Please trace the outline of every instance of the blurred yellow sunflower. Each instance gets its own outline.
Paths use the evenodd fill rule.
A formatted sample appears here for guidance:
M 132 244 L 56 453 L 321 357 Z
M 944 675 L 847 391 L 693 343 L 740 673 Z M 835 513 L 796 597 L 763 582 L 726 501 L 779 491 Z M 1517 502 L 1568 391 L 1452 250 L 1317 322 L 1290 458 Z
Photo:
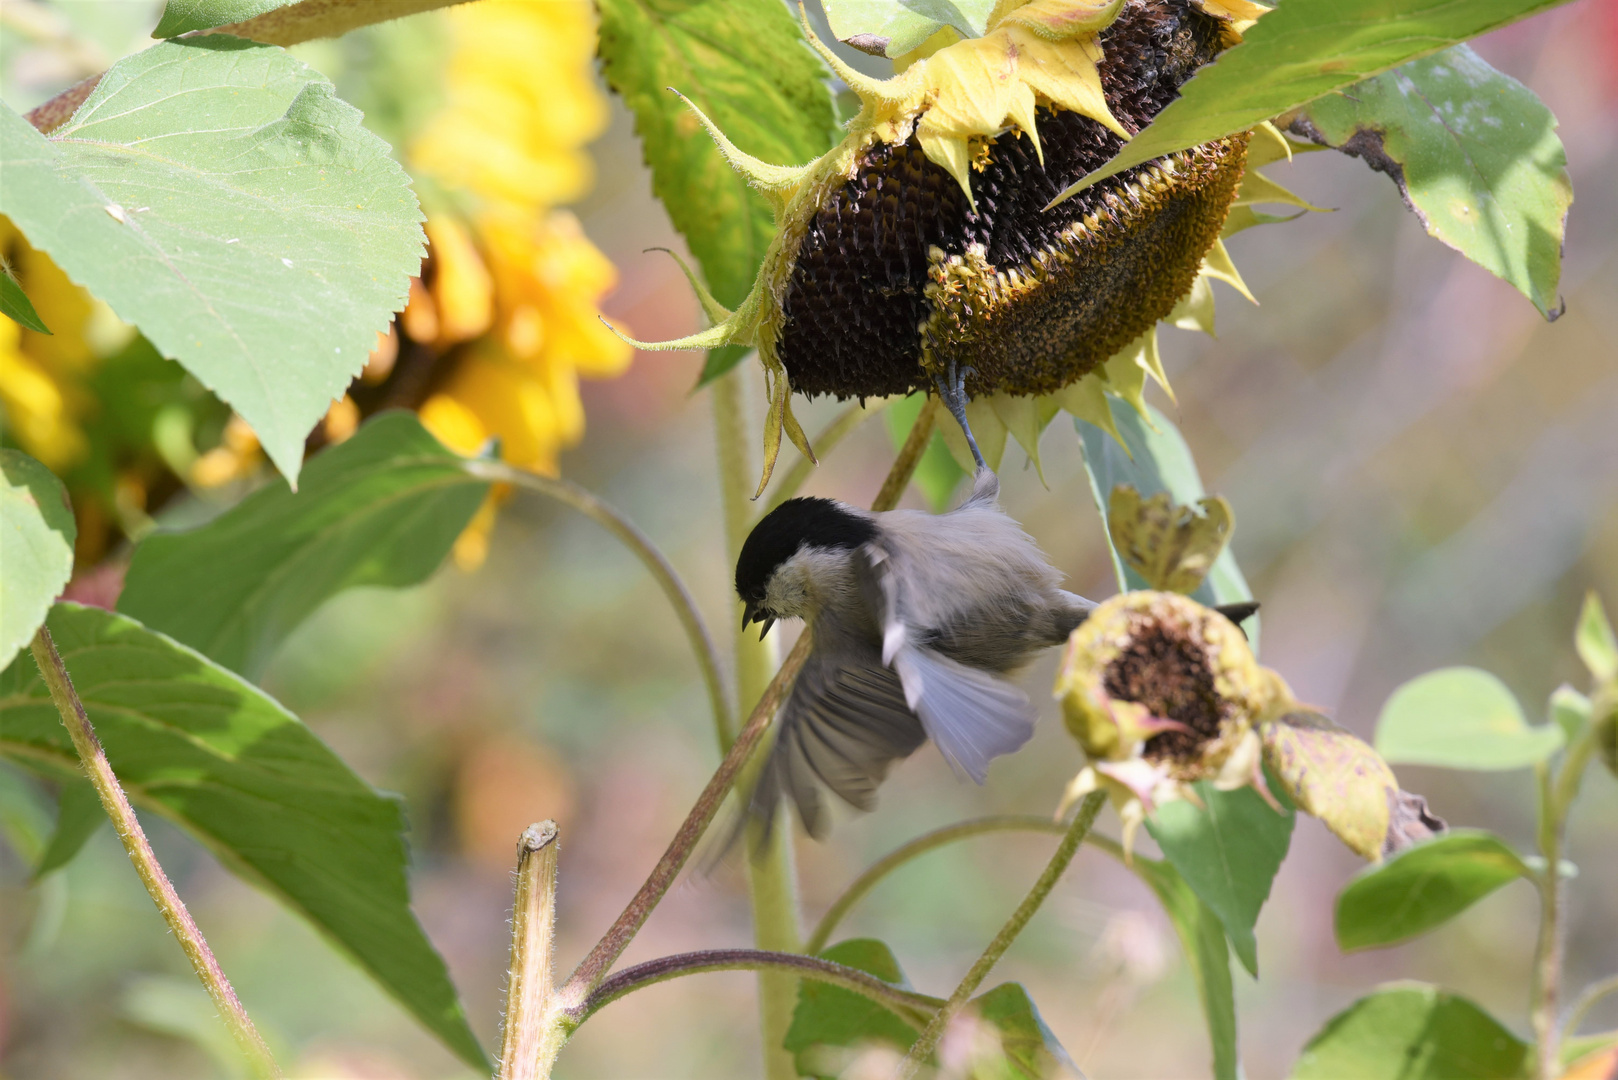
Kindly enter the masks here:
M 505 461 L 554 475 L 560 450 L 579 441 L 585 427 L 578 378 L 615 376 L 625 371 L 633 350 L 601 324 L 598 302 L 616 283 L 615 267 L 585 236 L 576 218 L 554 207 L 582 196 L 594 182 L 591 160 L 581 148 L 605 128 L 608 110 L 591 71 L 596 42 L 593 10 L 587 0 L 485 0 L 447 13 L 451 48 L 444 72 L 444 102 L 410 143 L 407 155 L 416 175 L 446 198 L 428 201 L 430 263 L 399 323 L 411 342 L 457 353 L 418 410 L 425 425 L 449 447 L 470 454 L 495 437 Z M 481 563 L 493 514 L 492 504 L 474 521 L 456 547 L 456 559 L 465 568 Z

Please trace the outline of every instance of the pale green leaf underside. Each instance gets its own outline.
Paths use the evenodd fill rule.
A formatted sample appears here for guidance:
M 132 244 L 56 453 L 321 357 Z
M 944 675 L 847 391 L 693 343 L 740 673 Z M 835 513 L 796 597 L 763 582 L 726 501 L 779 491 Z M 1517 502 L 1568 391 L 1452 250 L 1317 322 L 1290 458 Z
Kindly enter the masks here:
M 1466 46 L 1458 46 L 1311 102 L 1303 114 L 1332 146 L 1340 146 L 1360 131 L 1380 136 L 1383 152 L 1402 169 L 1401 190 L 1429 233 L 1514 286 L 1547 315 L 1559 311 L 1558 288 L 1565 221 L 1573 196 L 1554 116 L 1529 88 L 1492 68 Z
M 135 549 L 118 609 L 250 678 L 257 678 L 281 641 L 328 598 L 345 589 L 363 585 L 402 586 L 418 583 L 434 572 L 481 503 L 489 486 L 464 472 L 462 459 L 439 444 L 412 413 L 390 412 L 372 419 L 347 441 L 311 459 L 297 495 L 282 480 L 265 487 L 206 525 L 184 532 L 151 534 Z
M 0 667 L 11 662 L 12 658 L 29 644 L 53 602 L 70 579 L 73 567 L 76 525 L 66 492 L 57 478 L 39 462 L 17 450 L 0 447 Z
M 1382 990 L 1359 1000 L 1330 1020 L 1305 1048 L 1292 1073 L 1293 1080 L 1343 1080 L 1350 1077 L 1396 1077 L 1400 1080 L 1518 1080 L 1526 1074 L 1528 1047 L 1471 1001 L 1423 984 L 1406 984 Z
M 1476 668 L 1454 667 L 1428 673 L 1402 685 L 1386 703 L 1379 718 L 1375 738 L 1376 750 L 1389 762 L 1481 770 L 1507 770 L 1525 767 L 1546 759 L 1563 745 L 1563 730 L 1554 723 L 1530 728 L 1514 695 L 1496 676 Z
M 1201 899 L 1216 912 L 1229 935 L 1233 949 L 1250 975 L 1259 975 L 1254 927 L 1289 847 L 1295 816 L 1293 812 L 1278 813 L 1250 788 L 1222 792 L 1205 783 L 1197 786 L 1205 807 L 1199 808 L 1184 800 L 1161 804 L 1146 825 L 1167 857 Z
M 325 932 L 466 1062 L 483 1068 L 483 1054 L 467 1024 L 443 962 L 410 911 L 403 815 L 398 800 L 376 793 L 296 718 L 256 688 L 186 647 L 110 611 L 60 603 L 51 611 L 48 626 L 111 764 L 134 802 L 180 823 L 241 876 L 274 892 Z M 23 657 L 0 675 L 0 754 L 56 777 L 78 775 L 74 749 L 31 659 Z
M 1476 830 L 1455 830 L 1403 851 L 1382 865 L 1364 869 L 1338 896 L 1335 914 L 1335 932 L 1339 946 L 1344 952 L 1395 944 L 1436 927 L 1500 887 L 1530 873 L 1518 854 L 1494 835 Z
M 358 372 L 393 311 L 401 307 L 422 254 L 421 212 L 405 176 L 380 139 L 361 128 L 359 112 L 336 98 L 330 83 L 282 49 L 220 35 L 158 44 L 115 65 L 72 119 L 46 139 L 10 110 L 0 110 L 0 150 L 7 165 L 0 206 L 32 243 L 242 415 L 283 474 L 296 481 L 306 435 Z
M 1341 88 L 1555 6 L 1563 0 L 1341 0 L 1286 0 L 1248 30 L 1242 43 L 1226 51 L 1181 87 L 1181 94 L 1106 165 L 1078 181 L 1066 195 L 1133 166 L 1240 131 Z
M 1148 405 L 1149 421 L 1141 417 L 1132 406 L 1116 398 L 1108 398 L 1114 422 L 1124 446 L 1100 428 L 1079 419 L 1074 422 L 1082 438 L 1086 468 L 1111 551 L 1106 519 L 1111 489 L 1118 484 L 1130 484 L 1145 498 L 1163 490 L 1181 505 L 1193 505 L 1207 494 L 1187 444 L 1171 421 L 1156 409 Z M 1228 544 L 1192 598 L 1208 606 L 1252 600 L 1252 594 Z M 1145 581 L 1112 553 L 1121 588 L 1146 589 Z M 1259 645 L 1261 615 L 1254 615 L 1242 624 L 1256 655 Z
M 824 0 L 823 6 L 831 29 L 840 41 L 862 34 L 889 40 L 885 55 L 897 57 L 918 47 L 936 31 L 946 26 L 954 28 L 964 37 L 982 37 L 986 31 L 987 22 L 995 6 L 994 0 Z

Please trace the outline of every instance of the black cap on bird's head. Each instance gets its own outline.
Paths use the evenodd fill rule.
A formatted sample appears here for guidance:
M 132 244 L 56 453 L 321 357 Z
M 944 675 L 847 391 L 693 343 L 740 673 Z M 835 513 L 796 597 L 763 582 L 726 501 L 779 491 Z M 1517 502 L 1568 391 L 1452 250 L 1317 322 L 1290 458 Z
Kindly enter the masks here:
M 769 583 L 779 567 L 805 547 L 851 550 L 871 541 L 876 537 L 876 526 L 869 516 L 843 504 L 825 498 L 801 497 L 788 500 L 764 516 L 754 528 L 743 545 L 737 561 L 735 583 L 737 592 L 744 604 L 743 627 L 755 622 L 764 623 L 761 640 L 781 614 L 765 607 Z

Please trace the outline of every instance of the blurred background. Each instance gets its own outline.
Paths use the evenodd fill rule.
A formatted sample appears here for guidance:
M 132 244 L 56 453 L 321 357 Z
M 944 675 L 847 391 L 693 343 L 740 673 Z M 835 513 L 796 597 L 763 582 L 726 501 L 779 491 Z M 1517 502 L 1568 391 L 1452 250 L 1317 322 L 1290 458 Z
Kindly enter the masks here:
M 1179 404 L 1155 399 L 1180 424 L 1210 487 L 1236 507 L 1235 552 L 1264 607 L 1263 656 L 1307 699 L 1367 738 L 1392 688 L 1437 665 L 1476 664 L 1502 675 L 1535 719 L 1559 683 L 1585 684 L 1570 638 L 1586 590 L 1618 603 L 1618 0 L 1581 0 L 1475 43 L 1485 59 L 1534 88 L 1560 120 L 1576 197 L 1567 229 L 1563 318 L 1548 325 L 1516 291 L 1425 235 L 1388 180 L 1340 154 L 1311 154 L 1267 171 L 1329 212 L 1241 233 L 1229 246 L 1260 307 L 1218 285 L 1218 339 L 1165 328 L 1160 338 Z M 693 393 L 699 354 L 630 354 L 595 323 L 596 308 L 645 339 L 667 339 L 696 329 L 699 309 L 673 261 L 647 247 L 683 248 L 651 191 L 629 115 L 597 80 L 589 6 L 558 0 L 426 16 L 301 48 L 411 168 L 429 212 L 434 254 L 405 316 L 311 445 L 343 439 L 362 413 L 403 403 L 463 450 L 499 433 L 509 458 L 584 483 L 633 517 L 682 571 L 721 639 L 733 624 L 707 392 Z M 521 495 L 488 509 L 437 578 L 413 591 L 355 591 L 328 605 L 282 650 L 265 684 L 373 784 L 404 796 L 411 825 L 415 906 L 487 1044 L 497 1031 L 515 838 L 527 822 L 553 816 L 562 826 L 559 962 L 574 964 L 638 886 L 718 760 L 705 696 L 679 625 L 640 566 L 586 519 Z M 0 1074 L 13 1079 L 233 1076 L 226 1039 L 108 828 L 73 863 L 34 888 L 16 847 L 0 843 Z M 63 281 L 39 307 L 80 333 L 0 341 L 8 435 L 70 477 L 85 534 L 75 595 L 101 601 L 115 594 L 125 540 L 156 519 L 205 514 L 267 477 L 248 432 Z M 1407 946 L 1344 957 L 1331 937 L 1332 899 L 1361 862 L 1303 816 L 1258 928 L 1262 981 L 1235 970 L 1246 1075 L 1279 1078 L 1325 1019 L 1380 982 L 1413 977 L 1464 992 L 1523 1034 L 1536 902 L 1526 882 L 1504 888 L 1446 927 Z M 1087 850 L 991 979 L 1026 982 L 1050 1027 L 1090 1076 L 1124 1079 L 1206 1076 L 1208 1049 L 1194 990 L 1169 924 L 1131 873 Z M 148 817 L 154 845 L 290 1076 L 417 1080 L 469 1074 L 304 923 L 232 876 L 179 831 Z M 1049 857 L 1049 837 L 997 836 L 936 851 L 885 881 L 842 928 L 889 941 L 918 989 L 953 986 Z M 983 789 L 959 782 L 930 746 L 894 771 L 875 814 L 842 821 L 828 842 L 798 844 L 808 923 L 867 862 L 922 831 L 987 812 L 1049 813 L 1080 761 L 1050 702 L 1034 746 L 996 763 Z M 759 1052 L 751 975 L 724 973 L 660 985 L 613 1005 L 578 1032 L 557 1073 L 571 1079 L 755 1076 Z M 0 96 L 20 112 L 147 42 L 161 5 L 143 0 L 4 0 L 0 15 Z M 1044 484 L 1011 448 L 1002 469 L 1004 500 L 1080 592 L 1105 597 L 1114 587 L 1071 423 L 1059 417 L 1043 439 Z M 1618 783 L 1594 770 L 1574 811 L 1567 986 L 1618 972 Z M 751 941 L 742 873 L 727 865 L 681 879 L 624 960 Z M 1485 827 L 1532 846 L 1531 774 L 1398 771 L 1450 824 Z M 873 417 L 828 457 L 806 490 L 867 504 L 893 457 L 887 424 Z M 507 127 L 483 133 L 458 108 L 505 93 Z M 35 293 L 50 277 L 7 230 L 8 254 Z M 1035 701 L 1048 701 L 1054 653 L 1025 675 Z M 839 409 L 821 401 L 799 411 L 811 435 Z M 747 399 L 762 420 L 762 381 L 744 364 Z M 1618 1025 L 1612 998 L 1587 1029 Z

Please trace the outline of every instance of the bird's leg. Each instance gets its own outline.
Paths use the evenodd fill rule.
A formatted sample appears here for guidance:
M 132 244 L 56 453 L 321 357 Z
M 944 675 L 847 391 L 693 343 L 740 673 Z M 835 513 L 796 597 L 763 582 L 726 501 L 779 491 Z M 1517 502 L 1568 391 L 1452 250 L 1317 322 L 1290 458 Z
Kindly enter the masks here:
M 960 425 L 978 470 L 985 470 L 987 466 L 973 435 L 966 414 L 967 396 L 964 389 L 965 378 L 973 369 L 959 367 L 956 361 L 950 360 L 946 372 L 936 377 L 940 399 Z

